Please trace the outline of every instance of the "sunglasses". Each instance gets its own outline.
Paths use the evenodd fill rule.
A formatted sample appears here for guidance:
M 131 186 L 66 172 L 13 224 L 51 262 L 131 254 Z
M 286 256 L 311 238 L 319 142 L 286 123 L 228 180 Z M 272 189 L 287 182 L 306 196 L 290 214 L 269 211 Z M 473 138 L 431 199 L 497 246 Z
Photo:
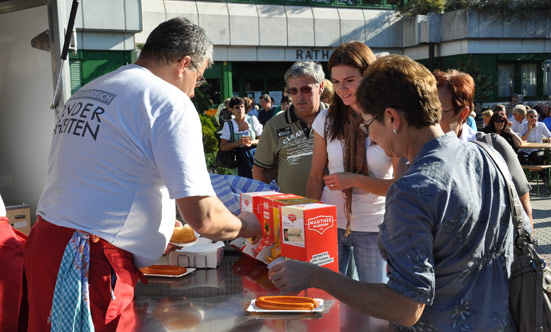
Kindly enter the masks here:
M 497 120 L 495 121 L 493 122 L 495 123 L 505 123 L 505 120 Z
M 312 92 L 312 86 L 303 86 L 299 88 L 289 88 L 288 91 L 290 95 L 297 95 L 299 90 L 303 94 L 308 94 Z

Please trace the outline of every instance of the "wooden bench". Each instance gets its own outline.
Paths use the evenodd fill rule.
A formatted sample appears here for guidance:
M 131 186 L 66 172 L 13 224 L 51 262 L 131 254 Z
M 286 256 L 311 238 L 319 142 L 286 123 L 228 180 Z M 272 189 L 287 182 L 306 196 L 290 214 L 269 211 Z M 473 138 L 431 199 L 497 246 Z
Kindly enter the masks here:
M 540 195 L 539 188 L 539 183 L 540 175 L 539 177 L 540 172 L 545 171 L 547 171 L 547 177 L 546 181 L 548 196 L 551 192 L 550 185 L 550 183 L 551 165 L 522 165 L 523 170 L 528 174 L 530 172 L 534 172 L 536 175 L 537 193 L 538 197 Z

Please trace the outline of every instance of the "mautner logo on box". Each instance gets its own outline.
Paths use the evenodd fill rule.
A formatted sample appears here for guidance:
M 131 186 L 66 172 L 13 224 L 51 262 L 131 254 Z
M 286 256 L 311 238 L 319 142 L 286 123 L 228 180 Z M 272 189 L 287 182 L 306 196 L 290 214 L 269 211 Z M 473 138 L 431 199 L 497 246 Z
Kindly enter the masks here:
M 288 219 L 292 222 L 296 221 L 297 219 L 296 215 L 292 214 L 289 214 L 288 217 Z
M 315 218 L 313 218 L 308 220 L 308 229 L 311 230 L 315 231 L 322 235 L 326 230 L 334 226 L 334 221 L 332 216 L 319 216 Z
M 244 201 L 246 206 L 248 206 L 250 203 L 248 199 L 245 199 Z

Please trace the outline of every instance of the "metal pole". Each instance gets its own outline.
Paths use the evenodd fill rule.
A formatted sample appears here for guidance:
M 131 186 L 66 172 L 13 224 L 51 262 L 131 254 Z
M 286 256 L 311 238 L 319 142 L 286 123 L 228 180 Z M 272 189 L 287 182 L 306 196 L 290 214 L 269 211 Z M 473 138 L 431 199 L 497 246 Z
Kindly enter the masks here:
M 64 63 L 67 57 L 68 49 L 70 45 L 71 38 L 73 34 L 73 29 L 77 10 L 79 5 L 78 0 L 73 0 L 69 19 L 67 28 L 65 32 L 65 38 L 63 48 L 61 54 L 61 58 L 56 86 L 54 93 L 51 109 L 55 109 L 57 105 L 57 98 L 58 92 L 60 85 L 63 68 Z

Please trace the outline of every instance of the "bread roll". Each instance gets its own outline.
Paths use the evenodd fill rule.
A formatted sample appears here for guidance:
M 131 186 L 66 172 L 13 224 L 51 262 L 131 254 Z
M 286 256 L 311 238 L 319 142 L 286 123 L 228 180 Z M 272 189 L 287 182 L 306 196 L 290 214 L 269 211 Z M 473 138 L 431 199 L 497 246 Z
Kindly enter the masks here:
M 170 242 L 175 243 L 187 243 L 195 241 L 197 238 L 194 231 L 189 225 L 186 224 L 182 227 L 175 227 L 174 230 L 173 234 L 170 240 Z

